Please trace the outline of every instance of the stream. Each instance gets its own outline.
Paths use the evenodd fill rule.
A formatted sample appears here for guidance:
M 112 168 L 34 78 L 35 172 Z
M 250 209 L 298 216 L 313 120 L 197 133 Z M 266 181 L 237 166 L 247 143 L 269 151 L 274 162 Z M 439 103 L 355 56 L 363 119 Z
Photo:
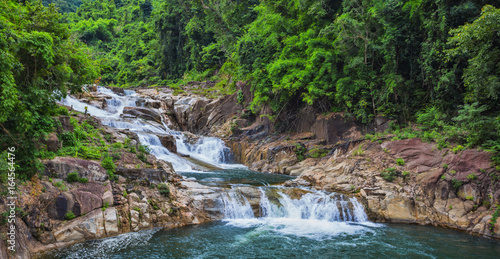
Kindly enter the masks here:
M 279 185 L 292 178 L 288 176 L 254 172 L 241 165 L 232 163 L 230 151 L 220 139 L 200 136 L 196 143 L 189 143 L 183 133 L 171 130 L 164 124 L 120 116 L 125 106 L 135 106 L 140 98 L 134 91 L 126 91 L 126 96 L 120 96 L 105 88 L 99 86 L 98 91 L 112 96 L 105 111 L 68 96 L 62 103 L 82 112 L 87 105 L 90 114 L 100 118 L 103 124 L 120 129 L 128 129 L 138 134 L 141 144 L 149 146 L 152 154 L 161 159 L 171 162 L 175 170 L 185 177 L 205 185 L 225 188 L 226 192 L 220 197 L 224 218 L 215 222 L 172 229 L 154 229 L 128 233 L 104 239 L 89 241 L 53 251 L 40 258 L 170 258 L 174 257 L 195 258 L 328 258 L 375 257 L 436 258 L 467 258 L 471 257 L 498 258 L 500 247 L 496 241 L 469 235 L 461 232 L 426 226 L 374 223 L 369 221 L 362 204 L 353 197 L 341 194 L 324 192 L 306 188 L 289 188 Z M 185 154 L 220 168 L 219 170 L 201 171 L 190 161 L 169 151 L 162 146 L 156 134 L 170 134 L 176 136 L 178 153 Z

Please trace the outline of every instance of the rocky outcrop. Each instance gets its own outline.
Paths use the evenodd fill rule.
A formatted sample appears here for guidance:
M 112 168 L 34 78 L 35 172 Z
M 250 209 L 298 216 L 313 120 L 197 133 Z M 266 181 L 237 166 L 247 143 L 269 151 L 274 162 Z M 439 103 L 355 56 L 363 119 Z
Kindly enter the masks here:
M 171 152 L 176 153 L 177 153 L 177 149 L 175 137 L 171 135 L 157 135 L 160 140 L 161 144 Z
M 153 109 L 141 107 L 125 107 L 123 111 L 123 115 L 131 115 L 132 118 L 140 118 L 145 120 L 154 121 L 160 123 L 162 122 L 161 116 L 158 112 Z
M 95 162 L 76 158 L 64 157 L 57 157 L 51 160 L 44 161 L 45 169 L 44 174 L 49 177 L 62 179 L 66 179 L 69 173 L 77 172 L 80 177 L 84 177 L 90 180 L 99 181 L 105 181 L 108 177 L 105 169 L 99 164 Z

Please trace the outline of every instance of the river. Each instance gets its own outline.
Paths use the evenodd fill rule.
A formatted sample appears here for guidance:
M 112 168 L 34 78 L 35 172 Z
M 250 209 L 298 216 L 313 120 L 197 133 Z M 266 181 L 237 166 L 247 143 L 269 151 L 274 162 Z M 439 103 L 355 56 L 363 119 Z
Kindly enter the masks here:
M 100 118 L 105 125 L 132 130 L 137 133 L 142 144 L 150 147 L 153 155 L 172 163 L 176 171 L 188 178 L 208 186 L 223 187 L 227 190 L 220 198 L 224 219 L 215 222 L 172 229 L 153 229 L 125 234 L 99 240 L 93 240 L 45 253 L 41 258 L 170 258 L 174 257 L 195 258 L 355 258 L 361 257 L 384 258 L 392 257 L 417 258 L 499 258 L 500 248 L 498 241 L 472 236 L 461 232 L 426 226 L 374 223 L 369 221 L 362 205 L 355 197 L 305 188 L 288 188 L 280 185 L 291 177 L 248 171 L 243 165 L 231 164 L 229 150 L 220 139 L 203 137 L 193 144 L 189 144 L 182 132 L 172 131 L 162 124 L 121 118 L 123 107 L 135 105 L 139 97 L 131 90 L 124 96 L 117 95 L 100 86 L 98 90 L 112 97 L 108 102 L 109 109 L 105 111 L 94 107 L 88 109 L 89 113 Z M 162 147 L 155 133 L 175 135 L 177 142 L 177 149 L 181 152 L 221 168 L 220 170 L 200 171 L 191 162 Z M 89 105 L 69 97 L 63 103 L 80 110 Z

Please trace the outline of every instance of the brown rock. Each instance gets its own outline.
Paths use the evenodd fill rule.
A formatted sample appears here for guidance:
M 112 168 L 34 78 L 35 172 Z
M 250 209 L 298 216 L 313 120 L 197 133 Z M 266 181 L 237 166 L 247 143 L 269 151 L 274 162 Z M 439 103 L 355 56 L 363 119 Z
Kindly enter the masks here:
M 98 208 L 101 208 L 103 203 L 102 199 L 96 195 L 90 192 L 84 191 L 80 191 L 76 190 L 71 192 L 73 193 L 73 194 L 76 199 L 74 210 L 74 214 L 77 216 L 83 215 Z
M 42 143 L 46 145 L 48 151 L 55 152 L 59 149 L 61 144 L 55 132 L 53 132 L 49 134 L 47 139 L 46 140 L 42 140 Z
M 176 141 L 174 136 L 170 135 L 157 135 L 160 140 L 161 144 L 171 152 L 176 153 L 177 153 Z
M 53 177 L 61 179 L 66 179 L 69 173 L 77 172 L 80 177 L 84 177 L 90 180 L 97 181 L 103 181 L 107 179 L 107 174 L 105 169 L 99 164 L 95 162 L 80 159 L 76 158 L 64 157 L 57 157 L 53 159 L 43 162 L 46 168 L 45 169 L 44 174 L 50 177 Z

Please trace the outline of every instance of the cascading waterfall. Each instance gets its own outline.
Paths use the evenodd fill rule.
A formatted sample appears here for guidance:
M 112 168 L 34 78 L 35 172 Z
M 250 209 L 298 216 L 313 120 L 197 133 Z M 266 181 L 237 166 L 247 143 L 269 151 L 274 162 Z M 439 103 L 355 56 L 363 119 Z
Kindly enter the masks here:
M 343 195 L 333 193 L 329 194 L 321 191 L 317 191 L 304 194 L 299 199 L 293 198 L 284 192 L 273 192 L 279 197 L 272 197 L 273 201 L 271 202 L 267 193 L 263 188 L 259 188 L 260 194 L 260 216 L 263 218 L 280 218 L 299 219 L 316 220 L 332 222 L 363 222 L 367 221 L 367 216 L 364 211 L 362 205 L 353 197 L 349 198 Z M 242 195 L 236 191 L 232 190 L 223 196 L 224 211 L 226 219 L 251 218 L 255 218 L 254 213 L 248 214 L 252 209 L 248 200 Z M 242 217 L 237 217 L 241 211 L 245 211 Z
M 177 148 L 180 153 L 209 163 L 221 168 L 231 168 L 236 166 L 228 164 L 231 162 L 231 153 L 222 140 L 211 137 L 200 137 L 196 143 L 189 143 L 182 132 L 177 132 L 170 129 L 162 122 L 161 124 L 134 118 L 121 118 L 125 107 L 136 107 L 138 103 L 144 103 L 134 90 L 124 90 L 125 96 L 118 95 L 108 88 L 98 86 L 96 91 L 112 98 L 106 99 L 107 105 L 106 109 L 101 109 L 80 101 L 70 96 L 61 101 L 62 104 L 73 107 L 73 109 L 82 112 L 86 111 L 86 107 L 89 114 L 100 118 L 103 125 L 119 129 L 127 129 L 137 133 L 140 143 L 147 146 L 151 149 L 151 153 L 160 159 L 171 162 L 176 171 L 193 171 L 193 164 L 180 156 L 171 152 L 162 145 L 156 134 L 169 134 L 175 136 Z M 243 167 L 239 164 L 238 167 Z
M 260 187 L 259 217 L 255 216 L 249 201 L 235 189 L 230 190 L 221 197 L 225 217 L 224 221 L 229 225 L 242 228 L 254 228 L 247 236 L 259 235 L 271 232 L 280 235 L 288 235 L 311 238 L 317 240 L 323 240 L 343 234 L 351 234 L 372 232 L 371 227 L 377 227 L 377 225 L 368 221 L 362 205 L 354 198 L 350 198 L 343 195 L 310 190 L 298 197 L 287 194 L 286 188 L 266 187 Z

